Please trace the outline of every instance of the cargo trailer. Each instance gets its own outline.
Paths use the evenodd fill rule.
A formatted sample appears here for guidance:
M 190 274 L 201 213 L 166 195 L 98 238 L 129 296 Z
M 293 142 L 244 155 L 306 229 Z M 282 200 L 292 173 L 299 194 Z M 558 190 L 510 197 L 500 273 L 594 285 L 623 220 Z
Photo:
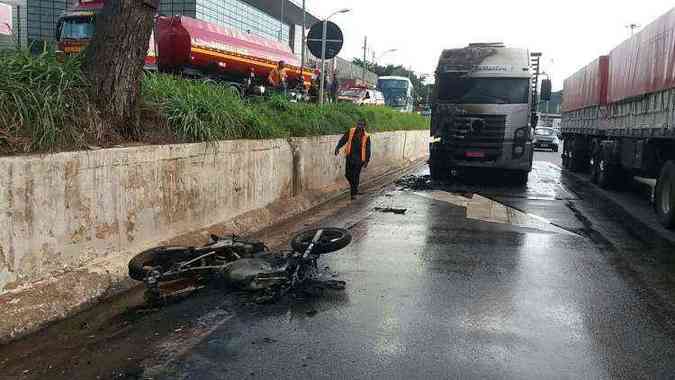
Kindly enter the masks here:
M 564 84 L 561 127 L 564 140 L 562 157 L 564 169 L 590 173 L 592 181 L 607 189 L 619 189 L 632 178 L 653 185 L 653 204 L 660 220 L 667 227 L 675 227 L 675 113 L 673 109 L 675 105 L 675 9 L 673 9 L 615 48 L 607 55 L 598 58 L 568 78 Z

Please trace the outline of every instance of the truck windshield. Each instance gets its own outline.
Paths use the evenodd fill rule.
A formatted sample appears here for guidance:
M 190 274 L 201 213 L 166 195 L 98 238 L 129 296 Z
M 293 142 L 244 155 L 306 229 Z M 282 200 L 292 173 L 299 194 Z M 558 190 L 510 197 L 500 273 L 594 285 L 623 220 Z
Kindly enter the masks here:
M 94 28 L 93 19 L 90 17 L 78 17 L 72 18 L 64 19 L 59 27 L 60 31 L 59 40 L 82 40 L 89 39 L 93 36 Z
M 409 81 L 397 79 L 380 79 L 378 82 L 378 88 L 384 95 L 387 105 L 394 107 L 403 107 L 407 106 L 409 102 L 410 85 Z
M 462 104 L 528 104 L 530 80 L 526 78 L 460 78 L 450 75 L 444 75 L 439 78 L 438 87 L 438 101 Z
M 541 136 L 551 136 L 555 134 L 555 130 L 547 128 L 539 128 L 535 130 L 535 134 Z
M 378 87 L 383 90 L 390 89 L 402 89 L 404 90 L 408 88 L 408 82 L 404 80 L 394 79 L 381 79 L 379 80 L 378 81 Z

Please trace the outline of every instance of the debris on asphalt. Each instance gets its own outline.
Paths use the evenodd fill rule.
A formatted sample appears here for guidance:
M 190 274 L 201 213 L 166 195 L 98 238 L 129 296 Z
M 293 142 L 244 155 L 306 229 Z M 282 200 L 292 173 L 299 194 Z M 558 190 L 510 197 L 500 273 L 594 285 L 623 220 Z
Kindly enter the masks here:
M 317 310 L 310 310 L 306 312 L 306 314 L 307 316 L 312 317 L 319 313 L 318 312 Z
M 375 210 L 383 213 L 391 213 L 399 215 L 402 215 L 406 213 L 407 211 L 407 209 L 394 208 L 389 207 L 385 208 L 380 207 L 376 207 Z
M 404 189 L 411 190 L 433 190 L 432 186 L 431 179 L 430 175 L 419 176 L 411 175 L 402 177 L 394 183 Z

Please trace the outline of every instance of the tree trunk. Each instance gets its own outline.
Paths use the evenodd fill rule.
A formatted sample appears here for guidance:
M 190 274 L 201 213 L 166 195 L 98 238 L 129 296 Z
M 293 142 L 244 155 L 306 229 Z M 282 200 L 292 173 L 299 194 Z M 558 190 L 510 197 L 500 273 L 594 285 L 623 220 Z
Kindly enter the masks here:
M 106 0 L 102 13 L 97 16 L 95 33 L 90 44 L 86 50 L 83 69 L 91 84 L 91 95 L 105 120 L 119 132 L 125 133 L 133 127 L 134 120 L 138 120 L 138 101 L 145 57 L 146 57 L 155 14 L 159 0 Z

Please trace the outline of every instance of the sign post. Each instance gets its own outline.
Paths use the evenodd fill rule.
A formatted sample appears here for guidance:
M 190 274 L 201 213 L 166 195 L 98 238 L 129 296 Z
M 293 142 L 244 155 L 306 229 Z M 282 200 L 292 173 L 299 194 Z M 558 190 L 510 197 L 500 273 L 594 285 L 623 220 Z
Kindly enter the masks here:
M 312 54 L 321 58 L 321 71 L 319 99 L 320 104 L 324 104 L 325 76 L 325 63 L 326 59 L 332 59 L 336 57 L 342 49 L 344 41 L 344 37 L 340 28 L 333 22 L 324 19 L 324 20 L 314 24 L 310 29 L 307 39 L 307 45 Z

